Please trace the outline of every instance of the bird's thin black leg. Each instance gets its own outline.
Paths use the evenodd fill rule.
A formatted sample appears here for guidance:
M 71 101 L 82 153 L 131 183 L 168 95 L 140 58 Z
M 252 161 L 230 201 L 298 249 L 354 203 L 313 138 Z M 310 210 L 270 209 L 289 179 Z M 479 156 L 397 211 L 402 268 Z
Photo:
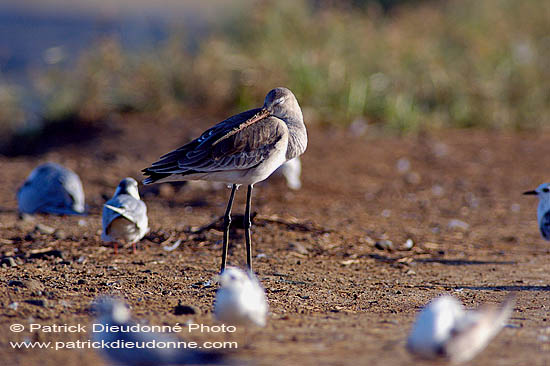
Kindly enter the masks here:
M 226 262 L 228 250 L 229 233 L 229 229 L 231 222 L 231 211 L 235 194 L 237 188 L 237 184 L 233 184 L 228 203 L 225 213 L 224 218 L 224 230 L 223 237 L 222 260 L 220 273 L 223 272 L 226 266 Z
M 248 270 L 252 272 L 252 264 L 251 243 L 251 239 L 250 226 L 251 228 L 250 214 L 251 198 L 253 185 L 248 185 L 247 196 L 244 221 L 245 235 L 246 242 L 247 264 Z

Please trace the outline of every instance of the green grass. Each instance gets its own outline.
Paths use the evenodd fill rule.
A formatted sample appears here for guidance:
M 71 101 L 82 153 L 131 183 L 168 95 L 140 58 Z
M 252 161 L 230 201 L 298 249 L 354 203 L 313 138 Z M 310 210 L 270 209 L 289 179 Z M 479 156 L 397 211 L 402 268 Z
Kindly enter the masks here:
M 43 116 L 46 121 L 65 120 L 69 116 L 88 121 L 101 120 L 114 113 L 158 113 L 158 120 L 201 108 L 201 113 L 227 113 L 258 105 L 270 88 L 287 85 L 297 96 L 309 121 L 345 126 L 357 119 L 366 120 L 369 124 L 401 133 L 436 128 L 469 128 L 473 127 L 515 129 L 539 128 L 548 124 L 550 116 L 550 2 L 503 0 L 453 0 L 441 2 L 408 2 L 385 13 L 372 6 L 356 8 L 313 8 L 307 0 L 276 0 L 238 7 L 212 28 L 209 36 L 191 53 L 185 42 L 193 36 L 178 32 L 150 52 L 134 53 L 126 51 L 113 39 L 102 40 L 83 55 L 71 70 L 51 68 L 36 78 L 36 89 L 44 105 Z M 6 113 L 18 116 L 9 123 L 22 123 L 13 92 L 3 93 L 5 86 L 0 84 L 0 126 L 6 126 Z
M 549 59 L 550 4 L 545 2 L 488 0 L 483 2 L 467 0 L 398 8 L 392 16 L 384 17 L 378 12 L 347 12 L 335 10 L 312 11 L 303 0 L 273 2 L 254 11 L 251 21 L 241 23 L 237 31 L 227 31 L 221 42 L 244 60 L 237 72 L 253 74 L 256 78 L 233 86 L 235 90 L 255 89 L 255 98 L 260 98 L 268 85 L 286 84 L 299 95 L 301 103 L 314 109 L 320 121 L 336 124 L 346 124 L 361 116 L 374 124 L 379 124 L 401 131 L 438 127 L 466 127 L 531 128 L 548 123 L 550 100 L 549 68 L 545 65 Z

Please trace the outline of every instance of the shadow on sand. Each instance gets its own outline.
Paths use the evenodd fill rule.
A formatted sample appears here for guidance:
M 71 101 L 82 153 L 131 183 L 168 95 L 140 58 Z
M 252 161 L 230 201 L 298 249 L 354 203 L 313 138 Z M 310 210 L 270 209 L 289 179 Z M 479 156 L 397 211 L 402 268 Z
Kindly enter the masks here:
M 469 286 L 449 285 L 441 284 L 439 285 L 418 285 L 413 287 L 417 288 L 430 289 L 435 289 L 443 287 L 448 289 L 457 290 L 466 289 L 464 290 L 485 291 L 504 291 L 508 292 L 527 291 L 550 291 L 550 285 L 542 286 L 532 286 L 526 285 L 522 286 L 518 285 L 486 286 Z
M 429 258 L 425 259 L 415 259 L 414 261 L 418 263 L 438 263 L 446 265 L 456 266 L 469 265 L 498 265 L 502 264 L 507 265 L 512 265 L 517 263 L 514 261 L 483 261 L 475 260 L 453 259 L 446 259 Z
M 412 257 L 414 262 L 419 263 L 438 263 L 446 265 L 455 266 L 480 265 L 513 265 L 517 263 L 514 261 L 483 261 L 477 260 L 455 259 L 426 258 L 417 258 Z M 393 263 L 398 262 L 401 258 L 393 258 L 377 254 L 369 254 L 368 257 L 372 258 L 379 261 L 387 263 Z

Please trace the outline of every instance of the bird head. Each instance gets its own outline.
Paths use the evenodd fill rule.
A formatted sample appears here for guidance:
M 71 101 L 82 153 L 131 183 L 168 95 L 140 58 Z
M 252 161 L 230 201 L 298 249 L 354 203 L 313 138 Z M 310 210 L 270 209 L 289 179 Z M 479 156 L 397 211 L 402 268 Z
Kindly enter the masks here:
M 140 199 L 138 188 L 138 184 L 136 180 L 130 177 L 129 177 L 122 179 L 118 186 L 115 192 L 114 196 L 116 196 L 120 194 L 128 194 L 138 200 Z
M 526 195 L 537 195 L 541 200 L 545 198 L 550 199 L 550 183 L 543 183 L 534 190 L 524 192 L 523 194 Z
M 219 275 L 218 280 L 222 288 L 237 288 L 242 286 L 250 281 L 250 277 L 243 271 L 237 268 L 233 267 L 228 267 Z
M 291 116 L 297 113 L 301 114 L 301 110 L 297 100 L 293 93 L 289 89 L 282 87 L 277 87 L 279 88 L 272 89 L 266 96 L 264 103 L 263 109 L 267 110 L 270 114 L 274 116 L 282 119 L 286 119 Z

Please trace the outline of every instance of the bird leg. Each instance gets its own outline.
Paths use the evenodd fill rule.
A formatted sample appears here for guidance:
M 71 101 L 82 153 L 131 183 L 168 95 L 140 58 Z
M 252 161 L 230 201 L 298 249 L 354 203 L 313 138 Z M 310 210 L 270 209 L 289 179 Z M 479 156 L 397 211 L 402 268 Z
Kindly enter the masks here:
M 118 243 L 116 240 L 114 243 L 114 254 L 117 255 L 118 253 Z
M 136 244 L 134 241 L 132 244 L 132 250 L 133 254 L 136 254 Z
M 244 220 L 243 224 L 245 231 L 246 248 L 247 260 L 247 267 L 249 271 L 252 271 L 252 264 L 251 243 L 251 236 L 250 229 L 251 225 L 250 214 L 251 199 L 252 191 L 253 186 L 248 184 L 247 197 Z
M 229 233 L 229 229 L 231 222 L 231 211 L 237 185 L 233 183 L 230 196 L 224 217 L 224 230 L 223 237 L 222 260 L 220 273 L 222 273 L 226 266 L 226 262 L 228 249 Z

